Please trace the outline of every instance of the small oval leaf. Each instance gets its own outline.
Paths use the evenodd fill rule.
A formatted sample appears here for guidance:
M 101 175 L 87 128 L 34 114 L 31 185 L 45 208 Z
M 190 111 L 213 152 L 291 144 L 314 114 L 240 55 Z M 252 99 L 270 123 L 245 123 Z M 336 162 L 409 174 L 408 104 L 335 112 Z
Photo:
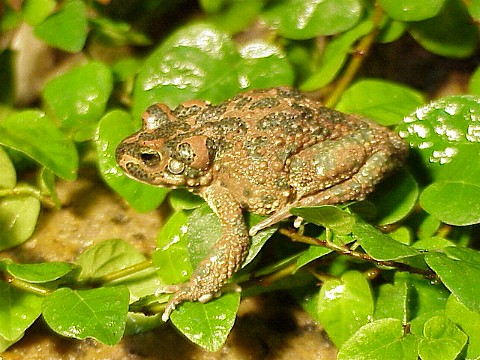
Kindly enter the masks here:
M 43 96 L 47 106 L 59 121 L 61 129 L 67 133 L 72 135 L 76 141 L 83 141 L 92 139 L 97 125 L 105 110 L 113 85 L 112 75 L 108 67 L 99 62 L 89 62 L 89 63 L 73 69 L 64 74 L 49 81 L 45 87 Z M 64 91 L 68 88 L 68 92 Z
M 31 283 L 43 283 L 56 280 L 68 274 L 74 267 L 72 264 L 61 262 L 54 262 L 43 263 L 23 264 L 12 263 L 7 265 L 7 271 L 16 278 Z
M 476 184 L 471 184 L 462 182 L 448 181 L 438 181 L 427 187 L 422 193 L 420 197 L 420 203 L 423 209 L 434 216 L 441 221 L 450 225 L 465 226 L 480 223 L 480 186 Z
M 340 346 L 358 330 L 361 326 L 365 325 L 373 314 L 374 309 L 374 305 L 369 283 L 361 273 L 357 271 L 348 271 L 342 275 L 341 280 L 335 279 L 328 280 L 322 285 L 318 301 L 318 318 L 330 337 L 336 346 Z
M 35 35 L 50 45 L 59 49 L 73 53 L 81 51 L 84 47 L 87 36 L 88 25 L 87 8 L 83 1 L 73 0 L 68 2 L 57 12 L 47 18 L 35 27 Z
M 16 246 L 27 240 L 34 232 L 40 210 L 40 203 L 37 198 L 29 196 L 24 196 L 20 197 L 13 197 L 0 200 L 0 250 L 2 250 Z
M 0 170 L 1 168 L 0 177 L 0 188 L 4 188 L 11 189 L 15 187 L 16 183 L 16 171 L 14 166 L 12 162 L 6 152 L 0 147 Z
M 67 180 L 75 180 L 77 175 L 78 163 L 78 156 L 77 151 L 72 141 L 54 125 L 52 121 L 42 112 L 34 110 L 27 110 L 11 115 L 0 123 L 0 144 L 22 152 L 35 160 L 42 165 L 48 168 L 58 176 Z
M 190 340 L 194 343 L 210 351 L 218 351 L 224 344 L 229 333 L 234 324 L 240 300 L 240 293 L 236 293 L 223 294 L 220 298 L 212 300 L 206 303 L 194 302 L 185 302 L 174 311 L 171 315 L 171 320 L 175 327 Z
M 124 330 L 128 311 L 129 297 L 129 292 L 127 288 L 123 286 L 117 286 L 115 287 L 106 287 L 88 290 L 74 290 L 67 288 L 60 288 L 49 295 L 45 300 L 43 306 L 43 316 L 48 325 L 56 332 L 64 336 L 79 339 L 93 338 L 107 345 L 114 345 L 119 342 L 122 337 Z
M 355 25 L 359 20 L 363 12 L 362 1 L 354 0 L 327 0 L 323 1 L 311 0 L 286 0 L 273 5 L 263 15 L 265 21 L 275 28 L 281 36 L 293 39 L 308 39 L 323 35 L 333 35 L 347 30 Z

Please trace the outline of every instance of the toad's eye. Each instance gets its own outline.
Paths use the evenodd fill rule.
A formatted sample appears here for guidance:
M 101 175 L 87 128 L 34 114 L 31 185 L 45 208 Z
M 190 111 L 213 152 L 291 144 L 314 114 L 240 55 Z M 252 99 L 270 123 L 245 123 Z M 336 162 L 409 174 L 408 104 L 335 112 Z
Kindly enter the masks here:
M 161 159 L 161 157 L 159 153 L 155 151 L 151 150 L 146 150 L 141 152 L 140 157 L 144 164 L 150 167 L 156 166 L 160 163 Z
M 185 168 L 185 164 L 179 161 L 172 158 L 172 159 L 169 160 L 168 165 L 168 170 L 173 174 L 177 174 L 175 175 L 182 173 Z

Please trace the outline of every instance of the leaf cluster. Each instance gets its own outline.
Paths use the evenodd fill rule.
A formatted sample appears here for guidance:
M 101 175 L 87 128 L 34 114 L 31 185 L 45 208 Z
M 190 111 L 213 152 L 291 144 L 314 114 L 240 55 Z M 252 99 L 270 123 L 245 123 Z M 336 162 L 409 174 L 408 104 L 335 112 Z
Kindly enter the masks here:
M 194 16 L 159 35 L 151 25 L 155 16 L 167 24 L 172 15 L 184 11 L 182 2 L 144 0 L 120 7 L 115 2 L 31 0 L 20 3 L 5 1 L 1 8 L 0 27 L 5 40 L 0 51 L 0 173 L 0 251 L 17 246 L 31 238 L 42 208 L 62 206 L 54 188 L 57 180 L 75 181 L 81 167 L 95 167 L 107 185 L 139 212 L 151 211 L 166 199 L 174 211 L 159 233 L 155 252 L 147 258 L 121 239 L 106 240 L 82 253 L 74 263 L 56 262 L 21 264 L 0 255 L 0 348 L 2 352 L 19 340 L 39 316 L 59 335 L 80 339 L 91 338 L 113 346 L 123 335 L 149 330 L 162 324 L 159 316 L 168 298 L 161 288 L 184 281 L 220 235 L 220 223 L 208 206 L 186 191 L 157 188 L 128 179 L 116 164 L 114 155 L 117 144 L 140 127 L 140 115 L 146 107 L 158 101 L 172 107 L 195 98 L 218 103 L 246 89 L 287 85 L 321 94 L 326 104 L 345 112 L 359 114 L 393 128 L 410 144 L 411 154 L 407 167 L 384 182 L 367 200 L 339 207 L 327 206 L 294 209 L 292 214 L 305 219 L 299 230 L 269 228 L 254 236 L 246 263 L 231 281 L 243 287 L 242 294 L 232 291 L 208 303 L 185 303 L 172 313 L 171 323 L 193 342 L 213 352 L 221 348 L 233 326 L 241 297 L 280 289 L 290 292 L 323 327 L 339 350 L 338 359 L 474 359 L 480 357 L 480 337 L 477 330 L 480 320 L 480 257 L 477 244 L 480 209 L 480 69 L 471 74 L 468 93 L 428 100 L 420 90 L 390 80 L 358 76 L 376 45 L 397 43 L 409 36 L 427 52 L 455 61 L 471 57 L 478 50 L 480 1 L 440 0 L 326 0 L 321 2 L 310 0 L 200 0 Z M 38 42 L 70 59 L 82 58 L 47 78 L 34 103 L 20 106 L 15 90 L 18 86 L 13 37 L 8 37 L 27 25 Z M 263 246 L 271 236 L 280 243 L 283 235 L 296 243 L 280 247 L 276 255 L 262 260 Z M 245 214 L 249 227 L 262 219 L 258 216 Z M 399 62 L 411 54 L 398 54 Z

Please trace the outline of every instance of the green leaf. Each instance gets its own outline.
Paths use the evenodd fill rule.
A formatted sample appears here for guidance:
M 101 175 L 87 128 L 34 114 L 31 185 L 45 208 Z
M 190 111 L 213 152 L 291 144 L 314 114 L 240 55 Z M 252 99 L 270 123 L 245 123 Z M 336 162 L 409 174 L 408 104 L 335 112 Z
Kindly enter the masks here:
M 379 0 L 378 2 L 380 5 L 391 18 L 402 21 L 419 21 L 434 17 L 438 14 L 446 0 L 432 0 L 419 2 L 418 0 Z
M 430 215 L 427 215 L 421 222 L 418 227 L 418 238 L 421 239 L 427 239 L 432 237 L 436 234 L 439 229 L 441 225 L 440 221 L 434 217 Z
M 178 211 L 171 217 L 159 234 L 157 242 L 157 249 L 153 256 L 155 264 L 158 268 L 159 277 L 166 283 L 173 284 L 184 282 L 188 279 L 192 271 L 209 253 L 211 249 L 221 237 L 222 231 L 221 223 L 217 216 L 204 201 L 203 203 L 192 212 Z M 242 265 L 244 267 L 253 260 L 265 243 L 277 229 L 273 226 L 257 233 L 251 240 L 251 244 L 248 255 Z M 264 219 L 257 215 L 247 214 L 247 221 L 250 226 Z
M 263 247 L 267 241 L 278 229 L 278 225 L 273 225 L 256 233 L 251 239 L 248 255 L 247 256 L 242 264 L 242 268 L 249 264 L 257 255 Z M 265 219 L 265 217 L 251 213 L 246 213 L 246 219 L 247 225 L 249 228 L 256 224 Z
M 178 284 L 187 281 L 193 270 L 190 260 L 187 246 L 188 242 L 185 235 L 188 230 L 187 222 L 189 218 L 189 213 L 181 210 L 173 214 L 162 228 L 157 238 L 157 248 L 153 255 L 153 260 L 156 267 L 159 278 L 166 284 Z
M 179 188 L 169 192 L 169 198 L 168 196 L 169 203 L 175 212 L 181 210 L 192 210 L 202 205 L 205 201 L 199 196 L 183 188 Z
M 374 120 L 379 123 L 386 126 L 400 123 L 404 117 L 412 112 L 424 102 L 422 94 L 406 86 L 400 84 L 378 79 L 364 79 L 355 83 L 344 92 L 337 106 L 338 110 L 348 113 L 359 114 Z
M 441 12 L 436 16 L 430 19 L 410 24 L 410 33 L 415 40 L 422 46 L 429 51 L 438 55 L 455 58 L 464 58 L 472 55 L 477 48 L 479 39 L 478 35 L 478 31 L 467 10 L 463 2 L 455 0 L 446 0 Z M 421 7 L 424 7 L 423 1 Z
M 432 184 L 423 191 L 420 197 L 420 203 L 423 209 L 445 223 L 458 226 L 465 226 L 480 223 L 480 186 L 478 185 L 452 181 L 440 181 Z
M 207 11 L 215 11 L 215 14 L 209 14 L 208 21 L 212 23 L 220 29 L 233 35 L 243 31 L 244 29 L 249 27 L 255 20 L 264 5 L 264 0 L 231 0 L 229 1 L 220 1 L 223 3 L 223 9 L 220 11 L 214 10 L 210 7 Z M 217 5 L 221 5 L 219 1 Z M 206 1 L 202 2 L 206 4 Z M 209 2 L 213 4 L 213 1 Z
M 393 239 L 397 241 L 406 245 L 410 245 L 412 242 L 412 237 L 411 228 L 404 226 L 400 226 L 393 230 L 393 231 L 389 232 L 389 236 Z
M 18 279 L 31 283 L 44 283 L 56 280 L 66 275 L 73 269 L 73 265 L 65 262 L 54 262 L 43 263 L 23 264 L 11 263 L 7 265 L 7 270 L 10 274 L 12 276 Z
M 445 248 L 445 252 L 448 256 L 452 258 L 459 259 L 475 266 L 480 266 L 480 252 L 474 249 L 464 247 L 456 246 L 450 246 L 452 247 Z
M 339 33 L 352 28 L 359 20 L 363 12 L 362 3 L 356 0 L 327 0 L 323 1 L 307 0 L 287 0 L 277 3 L 270 7 L 263 15 L 264 20 L 273 27 L 274 27 L 281 36 L 292 39 L 308 39 L 323 35 L 331 35 Z
M 264 88 L 279 85 L 291 85 L 293 78 L 291 67 L 281 51 L 277 47 L 261 42 L 257 42 L 244 45 L 238 53 L 233 42 L 229 36 L 210 25 L 202 24 L 195 24 L 182 28 L 174 33 L 158 48 L 147 59 L 135 85 L 133 115 L 139 118 L 142 112 L 150 105 L 157 102 L 165 103 L 172 108 L 185 101 L 195 99 L 208 100 L 213 103 L 218 103 L 249 87 Z
M 423 336 L 424 323 L 434 316 L 443 315 L 447 300 L 451 293 L 439 282 L 434 283 L 430 280 L 416 276 L 410 275 L 408 280 L 411 286 L 409 289 L 408 299 L 408 303 L 410 330 L 411 333 L 418 337 Z
M 469 13 L 473 18 L 476 21 L 480 20 L 480 1 L 478 0 L 473 0 L 466 3 Z
M 105 110 L 112 88 L 112 76 L 109 68 L 99 62 L 89 62 L 49 81 L 45 87 L 43 97 L 47 106 L 59 121 L 62 130 L 72 135 L 76 141 L 83 141 L 92 139 L 98 123 Z M 67 93 L 65 89 L 69 90 Z
M 413 245 L 414 248 L 419 250 L 428 251 L 439 251 L 440 249 L 440 253 L 445 247 L 456 245 L 451 241 L 437 236 L 438 237 L 424 238 L 415 242 Z
M 0 123 L 0 144 L 22 152 L 35 160 L 42 165 L 48 168 L 58 176 L 67 180 L 75 180 L 77 175 L 78 161 L 78 157 L 76 149 L 71 140 L 64 134 L 56 128 L 52 121 L 41 112 L 33 110 L 27 110 L 11 115 Z
M 143 60 L 138 58 L 130 57 L 125 57 L 120 59 L 113 64 L 111 68 L 114 78 L 117 81 L 125 82 L 127 86 L 131 86 L 130 82 L 139 72 L 143 65 Z
M 437 316 L 430 319 L 425 323 L 424 330 L 424 336 L 420 341 L 418 345 L 418 350 L 420 357 L 424 360 L 448 359 L 455 360 L 460 353 L 467 342 L 468 336 L 463 332 L 451 321 L 447 317 Z
M 196 98 L 201 99 L 207 99 L 213 102 L 219 102 L 234 95 L 236 91 L 232 84 L 237 82 L 235 69 L 240 58 L 229 36 L 208 25 L 202 24 L 196 24 L 181 29 L 174 33 L 158 48 L 150 55 L 138 77 L 135 85 L 133 113 L 136 119 L 150 105 L 157 102 L 162 102 L 173 108 L 184 101 Z
M 129 312 L 127 316 L 126 326 L 125 328 L 124 337 L 131 335 L 137 335 L 145 333 L 153 330 L 159 328 L 159 325 L 162 324 L 161 313 L 154 315 L 150 315 L 148 316 L 141 313 L 137 313 Z
M 0 280 L 0 336 L 7 341 L 17 341 L 23 334 L 28 327 L 38 318 L 41 313 L 43 297 L 35 294 L 24 292 L 8 285 L 4 282 Z
M 311 262 L 332 252 L 333 251 L 325 247 L 319 246 L 310 246 L 307 250 L 303 252 L 301 256 L 297 259 L 296 267 L 296 271 L 297 270 L 303 266 Z
M 22 196 L 20 197 L 13 197 L 5 198 L 0 200 L 0 250 L 4 250 L 18 245 L 27 240 L 34 232 L 40 210 L 40 203 L 37 198 L 30 196 Z
M 26 22 L 30 25 L 34 26 L 39 24 L 45 20 L 45 18 L 49 16 L 55 8 L 56 2 L 55 0 L 26 0 L 23 10 L 23 15 Z
M 218 351 L 223 345 L 234 324 L 240 300 L 240 293 L 227 293 L 217 299 L 212 300 L 206 303 L 194 302 L 186 302 L 179 306 L 171 315 L 171 320 L 175 327 L 192 342 L 210 351 Z
M 325 48 L 317 71 L 316 71 L 299 86 L 302 91 L 313 91 L 329 84 L 341 70 L 347 59 L 351 54 L 353 45 L 362 37 L 369 33 L 373 28 L 373 23 L 370 18 L 361 22 L 351 29 L 330 40 L 327 44 Z
M 348 212 L 331 205 L 324 205 L 326 206 L 302 207 L 291 209 L 291 213 L 296 216 L 298 216 L 309 222 L 319 225 L 332 230 L 341 235 L 346 235 L 352 232 L 353 225 L 355 224 L 356 220 L 355 216 Z
M 55 291 L 45 298 L 43 306 L 43 316 L 46 322 L 52 330 L 63 336 L 79 339 L 93 338 L 107 345 L 114 345 L 118 343 L 122 337 L 124 331 L 128 310 L 129 296 L 129 292 L 127 288 L 123 286 L 118 286 L 114 287 L 104 287 L 96 289 L 86 290 L 74 290 L 67 288 L 61 288 Z
M 364 223 L 356 223 L 353 228 L 353 238 L 360 244 L 367 254 L 377 260 L 395 260 L 415 256 L 420 254 L 418 251 L 411 247 L 403 244 L 393 239 L 389 236 L 384 234 L 371 225 Z
M 211 249 L 220 238 L 222 233 L 222 229 L 220 220 L 217 216 L 206 203 L 205 203 L 192 212 L 186 224 L 185 238 L 187 239 L 187 246 L 190 262 L 195 269 L 201 261 L 207 257 Z
M 237 75 L 239 89 L 254 88 L 269 88 L 273 86 L 284 85 L 292 85 L 294 82 L 294 73 L 291 65 L 280 48 L 269 43 L 258 41 L 253 41 L 242 46 L 239 50 L 242 60 L 238 62 Z M 230 80 L 233 82 L 233 78 Z
M 98 166 L 102 177 L 108 185 L 118 193 L 136 210 L 140 212 L 148 212 L 157 208 L 162 202 L 168 192 L 167 189 L 141 183 L 128 177 L 119 166 L 116 161 L 115 154 L 116 148 L 122 140 L 137 130 L 132 121 L 130 116 L 125 112 L 118 110 L 114 110 L 105 115 L 100 121 L 95 138 L 95 142 L 98 154 Z
M 321 288 L 318 300 L 318 317 L 322 325 L 331 339 L 338 348 L 361 327 L 367 323 L 373 314 L 374 306 L 369 284 L 362 274 L 356 271 L 348 271 L 342 275 L 341 280 L 333 279 L 325 281 Z
M 2 353 L 6 350 L 12 345 L 16 343 L 18 341 L 23 337 L 23 333 L 18 339 L 14 340 L 7 340 L 0 336 L 0 353 Z
M 125 268 L 131 265 L 139 263 L 145 260 L 145 256 L 142 254 L 132 245 L 123 240 L 116 239 L 112 239 L 101 242 L 82 253 L 76 261 L 76 264 L 80 266 L 82 270 L 78 277 L 79 281 L 94 279 Z
M 130 295 L 131 301 L 135 301 L 142 297 L 155 293 L 159 287 L 163 285 L 152 266 L 145 267 L 146 263 L 146 257 L 142 254 L 132 245 L 122 240 L 112 239 L 100 243 L 90 248 L 79 256 L 76 262 L 81 268 L 81 273 L 77 276 L 79 281 L 107 283 L 111 286 L 123 284 L 128 288 Z M 119 271 L 138 264 L 142 270 L 130 270 L 120 278 L 112 281 L 107 276 Z
M 130 45 L 143 46 L 151 44 L 149 38 L 144 34 L 135 30 L 129 23 L 103 17 L 97 17 L 89 21 L 92 27 L 92 37 L 101 42 L 110 46 L 120 47 Z
M 43 168 L 40 173 L 38 177 L 38 182 L 42 193 L 46 195 L 50 196 L 57 209 L 60 209 L 62 205 L 61 201 L 58 196 L 56 186 L 56 178 L 54 173 L 47 168 Z
M 215 245 L 222 235 L 222 228 L 220 220 L 217 216 L 205 202 L 192 212 L 187 222 L 185 236 L 187 240 L 187 247 L 191 263 L 194 268 L 209 254 L 211 248 Z M 249 252 L 245 260 L 241 266 L 244 267 L 253 260 L 266 242 L 273 234 L 277 228 L 275 225 L 259 232 L 251 238 L 251 242 Z M 250 227 L 263 219 L 259 216 L 250 213 L 247 218 Z
M 378 289 L 378 295 L 376 301 L 374 317 L 375 319 L 392 318 L 398 319 L 402 321 L 402 323 L 407 323 L 409 319 L 409 304 L 411 292 L 409 290 L 410 284 L 409 277 L 401 273 L 397 273 L 395 276 L 395 280 L 393 284 L 386 283 L 381 285 Z
M 380 31 L 377 37 L 377 41 L 380 43 L 389 43 L 399 39 L 405 33 L 407 26 L 406 22 L 397 21 L 387 18 L 383 26 L 381 26 Z
M 449 296 L 445 310 L 445 315 L 453 322 L 459 326 L 462 331 L 468 335 L 468 341 L 466 353 L 466 359 L 478 359 L 480 356 L 480 335 L 478 331 L 480 324 L 480 313 L 468 309 L 453 296 Z
M 339 350 L 337 360 L 382 360 L 386 359 L 393 360 L 414 360 L 418 359 L 416 338 L 412 335 L 405 335 L 402 322 L 398 319 L 386 318 L 369 323 L 364 326 L 349 339 L 343 345 Z
M 0 147 L 0 169 L 3 169 L 0 173 L 0 188 L 4 188 L 11 189 L 15 187 L 16 183 L 16 171 L 14 166 L 6 152 Z
M 65 51 L 75 53 L 82 50 L 86 42 L 88 26 L 87 7 L 83 1 L 73 0 L 68 2 L 56 13 L 45 19 L 46 20 L 35 27 L 35 35 L 50 45 Z
M 469 92 L 470 94 L 479 96 L 480 94 L 480 67 L 477 67 L 473 74 L 472 74 L 470 79 L 469 82 Z M 478 2 L 480 6 L 480 0 Z
M 470 183 L 480 183 L 476 174 L 480 174 L 480 163 L 470 161 L 474 156 L 478 156 L 480 149 L 480 136 L 475 132 L 480 114 L 480 98 L 475 96 L 451 96 L 436 100 L 418 109 L 412 114 L 404 119 L 403 123 L 399 124 L 397 129 L 401 137 L 408 141 L 411 147 L 416 149 L 421 155 L 432 176 L 436 179 L 441 176 L 443 180 L 466 180 Z M 457 165 L 454 160 L 462 159 Z M 468 166 L 467 171 L 463 169 Z
M 226 0 L 200 0 L 199 2 L 203 10 L 210 13 L 214 13 L 220 11 L 222 7 L 226 5 Z
M 469 263 L 465 261 L 451 259 L 444 254 L 438 253 L 426 253 L 425 258 L 426 262 L 439 277 L 442 282 L 460 302 L 470 310 L 480 312 L 480 299 L 478 296 L 480 289 L 480 265 Z
M 376 219 L 379 225 L 383 225 L 392 224 L 405 218 L 415 207 L 419 193 L 419 187 L 413 176 L 406 170 L 401 170 L 377 186 L 374 193 L 368 199 L 373 202 L 377 210 L 378 218 Z

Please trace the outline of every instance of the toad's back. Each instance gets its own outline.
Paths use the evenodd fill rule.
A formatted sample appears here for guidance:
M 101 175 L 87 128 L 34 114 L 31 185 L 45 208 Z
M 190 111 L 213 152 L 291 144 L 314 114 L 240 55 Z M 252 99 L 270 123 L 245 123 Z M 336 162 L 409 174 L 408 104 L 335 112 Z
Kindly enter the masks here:
M 268 214 L 309 193 L 322 190 L 352 176 L 376 151 L 381 151 L 384 156 L 391 157 L 392 167 L 403 160 L 406 151 L 404 143 L 394 134 L 386 129 L 368 121 L 327 108 L 289 88 L 276 88 L 264 90 L 253 90 L 235 97 L 219 105 L 206 107 L 193 116 L 189 113 L 188 120 L 194 130 L 186 136 L 200 133 L 216 141 L 216 151 L 214 161 L 213 178 L 234 193 L 237 200 L 245 209 L 261 214 Z M 321 167 L 324 174 L 318 174 Z M 312 172 L 317 175 L 308 176 Z

